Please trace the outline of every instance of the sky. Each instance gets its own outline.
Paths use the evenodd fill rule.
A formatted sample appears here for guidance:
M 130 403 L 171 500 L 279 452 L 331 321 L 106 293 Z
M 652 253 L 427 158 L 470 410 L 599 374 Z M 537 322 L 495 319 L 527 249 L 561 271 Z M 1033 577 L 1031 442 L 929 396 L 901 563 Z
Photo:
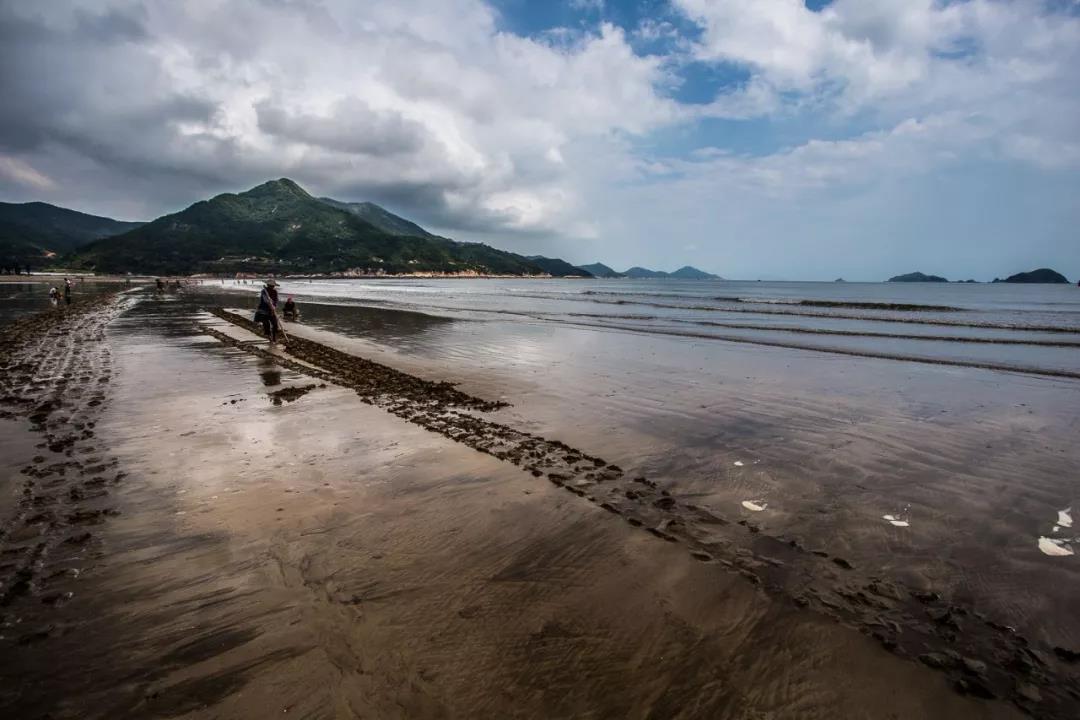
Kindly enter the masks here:
M 223 192 L 238 192 L 272 178 L 291 177 L 315 195 L 374 201 L 441 234 L 523 253 L 669 270 L 688 264 L 731 278 L 878 280 L 916 270 L 957 279 L 987 279 L 1046 266 L 1080 280 L 1080 0 L 226 0 L 0 0 L 0 201 L 39 200 L 119 219 L 149 219 Z

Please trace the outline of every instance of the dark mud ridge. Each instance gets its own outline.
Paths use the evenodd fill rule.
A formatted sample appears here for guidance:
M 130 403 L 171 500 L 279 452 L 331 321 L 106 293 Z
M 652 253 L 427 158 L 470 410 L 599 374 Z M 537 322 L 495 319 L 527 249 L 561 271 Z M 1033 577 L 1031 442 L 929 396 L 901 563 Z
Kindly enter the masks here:
M 279 406 L 285 403 L 290 403 L 305 395 L 316 388 L 316 384 L 309 384 L 304 386 L 287 387 L 269 393 L 269 397 L 273 405 Z M 321 385 L 325 388 L 325 383 Z
M 1035 718 L 1075 718 L 1080 698 L 1080 669 L 1069 649 L 1039 646 L 968 604 L 946 598 L 931 588 L 905 586 L 902 582 L 854 567 L 850 562 L 806 540 L 766 534 L 751 520 L 734 521 L 711 509 L 685 502 L 646 477 L 629 477 L 621 468 L 557 440 L 537 436 L 472 414 L 497 409 L 504 404 L 472 397 L 445 383 L 433 383 L 302 338 L 292 338 L 285 355 L 240 342 L 209 328 L 203 330 L 222 341 L 300 372 L 356 390 L 362 399 L 408 421 L 517 466 L 537 478 L 542 477 L 663 540 L 684 545 L 695 559 L 737 572 L 772 595 L 834 619 L 875 638 L 886 650 L 948 674 L 958 692 L 1010 701 Z M 218 309 L 214 315 L 252 331 L 259 329 L 247 318 Z
M 110 352 L 104 335 L 107 324 L 135 301 L 111 293 L 17 320 L 0 331 L 0 417 L 28 422 L 31 431 L 40 437 L 32 463 L 22 468 L 21 497 L 11 516 L 0 518 L 0 645 L 36 643 L 63 631 L 63 622 L 52 611 L 76 599 L 76 578 L 101 549 L 94 528 L 116 512 L 109 502 L 109 489 L 124 478 L 117 461 L 96 441 L 94 428 L 108 402 L 107 387 L 110 380 Z

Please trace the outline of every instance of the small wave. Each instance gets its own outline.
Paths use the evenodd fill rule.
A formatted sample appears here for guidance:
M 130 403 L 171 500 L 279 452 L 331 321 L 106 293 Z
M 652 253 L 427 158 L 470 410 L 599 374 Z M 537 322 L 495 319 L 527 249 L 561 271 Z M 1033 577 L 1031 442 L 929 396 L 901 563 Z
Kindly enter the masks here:
M 1021 324 L 968 322 L 954 320 L 905 317 L 888 317 L 792 310 L 723 307 L 693 304 L 681 305 L 641 301 L 589 299 L 581 302 L 617 305 L 635 305 L 675 310 L 732 313 L 743 313 L 755 315 L 772 315 L 870 321 L 876 321 L 950 327 L 960 327 L 1009 330 L 1034 332 L 1080 334 L 1080 327 L 1075 326 L 1041 325 L 1025 325 Z
M 765 338 L 754 338 L 743 336 L 724 335 L 637 326 L 611 324 L 599 325 L 591 323 L 567 323 L 589 327 L 596 327 L 645 334 L 650 334 L 703 339 L 780 348 L 803 350 L 814 352 L 864 358 L 871 358 L 934 365 L 960 367 L 1080 380 L 1080 371 L 1066 369 L 1044 368 L 955 358 L 935 357 L 849 348 L 818 346 Z
M 1080 342 L 1065 340 L 1032 340 L 1016 338 L 997 338 L 989 337 L 878 332 L 862 330 L 845 330 L 820 328 L 765 325 L 746 323 L 729 323 L 701 320 L 687 320 L 668 318 L 662 318 L 671 322 L 729 329 L 820 335 L 945 342 L 1036 346 L 1051 347 L 1071 347 L 1080 348 Z M 598 315 L 594 317 L 605 317 Z
M 874 302 L 842 301 L 789 298 L 770 298 L 718 296 L 711 299 L 720 302 L 734 302 L 746 304 L 787 305 L 809 307 L 840 308 L 910 312 L 965 312 L 963 308 L 953 306 Z

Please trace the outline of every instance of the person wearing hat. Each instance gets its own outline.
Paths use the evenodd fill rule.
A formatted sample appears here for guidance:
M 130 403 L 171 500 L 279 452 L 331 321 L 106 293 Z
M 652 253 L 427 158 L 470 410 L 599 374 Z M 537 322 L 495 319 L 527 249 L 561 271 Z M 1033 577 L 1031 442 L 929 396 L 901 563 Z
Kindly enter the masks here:
M 276 307 L 278 302 L 277 285 L 276 281 L 271 278 L 265 282 L 265 285 L 260 294 L 260 301 L 254 317 L 255 321 L 262 324 L 264 332 L 269 339 L 271 345 L 275 345 L 279 322 Z

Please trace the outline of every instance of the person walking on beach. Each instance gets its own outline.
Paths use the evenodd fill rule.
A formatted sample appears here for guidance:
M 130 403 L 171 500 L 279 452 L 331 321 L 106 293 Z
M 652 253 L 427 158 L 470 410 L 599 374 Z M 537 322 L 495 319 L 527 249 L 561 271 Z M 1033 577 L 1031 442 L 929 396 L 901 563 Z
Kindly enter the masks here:
M 72 284 L 70 278 L 65 278 L 64 295 L 65 305 L 71 305 L 72 288 Z
M 269 339 L 271 345 L 276 344 L 276 339 L 279 323 L 276 306 L 278 301 L 277 284 L 273 278 L 267 280 L 263 289 L 260 294 L 260 301 L 254 317 L 255 321 L 262 324 L 264 332 Z

